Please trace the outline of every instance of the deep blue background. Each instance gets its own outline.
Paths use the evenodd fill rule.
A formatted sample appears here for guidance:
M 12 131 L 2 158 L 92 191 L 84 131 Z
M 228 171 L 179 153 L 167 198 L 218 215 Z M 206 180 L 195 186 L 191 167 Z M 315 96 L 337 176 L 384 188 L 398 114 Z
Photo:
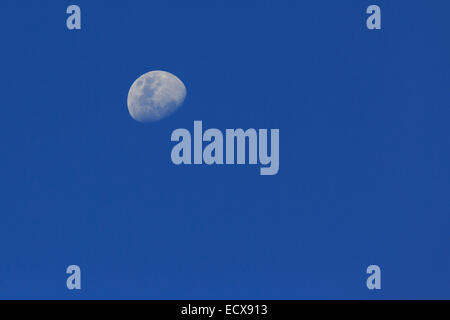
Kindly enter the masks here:
M 219 299 L 224 298 L 307 299 L 450 298 L 450 41 L 450 1 L 102 1 L 9 1 L 0 3 L 0 102 L 0 298 L 58 298 Z M 183 127 L 192 130 L 194 120 L 202 120 L 204 128 L 280 128 L 280 170 L 277 176 L 259 176 L 259 166 L 174 166 L 170 160 L 172 130 Z M 140 124 L 129 117 L 126 102 L 129 87 L 142 73 L 160 69 L 175 73 L 188 87 L 185 105 L 171 117 L 154 124 Z M 367 5 L 378 4 L 382 10 L 382 31 L 368 31 L 365 25 Z M 82 31 L 66 30 L 66 7 L 70 4 L 79 4 L 82 11 Z M 369 291 L 366 287 L 366 267 L 374 263 L 382 268 L 382 291 Z M 82 268 L 82 291 L 67 290 L 65 268 L 72 263 Z

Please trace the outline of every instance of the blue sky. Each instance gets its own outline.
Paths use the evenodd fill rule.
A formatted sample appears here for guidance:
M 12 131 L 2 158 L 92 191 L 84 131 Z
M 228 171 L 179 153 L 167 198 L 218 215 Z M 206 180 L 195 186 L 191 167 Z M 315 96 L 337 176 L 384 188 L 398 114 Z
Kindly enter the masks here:
M 450 298 L 450 216 L 450 57 L 448 1 L 96 1 L 66 1 L 26 2 L 5 0 L 0 6 L 1 56 L 0 163 L 0 298 L 80 299 L 393 299 Z M 177 128 L 193 129 L 193 120 L 202 120 L 204 128 L 280 128 L 280 170 L 276 176 L 259 176 L 259 166 L 174 166 L 170 159 L 170 133 Z M 129 116 L 126 103 L 129 86 L 143 73 L 161 69 L 177 75 L 187 87 L 186 103 L 172 116 L 151 124 L 139 124 Z M 366 8 L 375 3 L 382 9 L 382 31 L 370 31 L 365 28 Z M 77 3 L 82 9 L 82 31 L 66 30 L 66 6 Z M 77 263 L 82 269 L 82 291 L 66 290 L 66 266 Z M 382 269 L 382 291 L 366 290 L 366 268 L 375 263 Z

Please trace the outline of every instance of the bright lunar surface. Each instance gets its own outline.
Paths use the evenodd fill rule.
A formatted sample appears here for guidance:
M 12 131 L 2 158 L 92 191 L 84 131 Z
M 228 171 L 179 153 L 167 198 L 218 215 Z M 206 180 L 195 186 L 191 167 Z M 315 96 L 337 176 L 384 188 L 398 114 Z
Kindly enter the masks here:
M 186 89 L 182 81 L 174 75 L 168 72 L 162 71 L 151 71 L 140 76 L 132 85 L 129 91 L 127 102 L 129 112 L 132 118 L 140 122 L 154 122 L 166 117 L 176 111 L 183 103 L 186 96 Z

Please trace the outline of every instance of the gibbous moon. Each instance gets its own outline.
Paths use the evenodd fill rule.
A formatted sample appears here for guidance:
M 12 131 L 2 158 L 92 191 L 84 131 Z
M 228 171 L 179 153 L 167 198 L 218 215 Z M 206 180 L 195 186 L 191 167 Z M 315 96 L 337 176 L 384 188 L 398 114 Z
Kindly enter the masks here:
M 186 89 L 182 81 L 174 75 L 168 72 L 162 71 L 152 71 L 142 75 L 134 82 L 129 90 L 127 100 L 128 110 L 132 118 L 140 122 L 152 122 L 157 121 L 168 116 L 177 110 L 184 102 L 186 95 Z

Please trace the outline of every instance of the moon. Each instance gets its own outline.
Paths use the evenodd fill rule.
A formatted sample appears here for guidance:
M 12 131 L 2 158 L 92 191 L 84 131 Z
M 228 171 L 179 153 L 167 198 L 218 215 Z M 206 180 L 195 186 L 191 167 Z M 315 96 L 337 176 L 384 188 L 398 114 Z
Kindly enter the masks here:
M 186 88 L 182 81 L 174 75 L 168 72 L 157 70 L 148 72 L 140 76 L 132 85 L 129 90 L 127 100 L 128 110 L 132 118 L 137 121 L 145 123 L 158 121 L 174 113 L 184 102 L 186 95 Z

